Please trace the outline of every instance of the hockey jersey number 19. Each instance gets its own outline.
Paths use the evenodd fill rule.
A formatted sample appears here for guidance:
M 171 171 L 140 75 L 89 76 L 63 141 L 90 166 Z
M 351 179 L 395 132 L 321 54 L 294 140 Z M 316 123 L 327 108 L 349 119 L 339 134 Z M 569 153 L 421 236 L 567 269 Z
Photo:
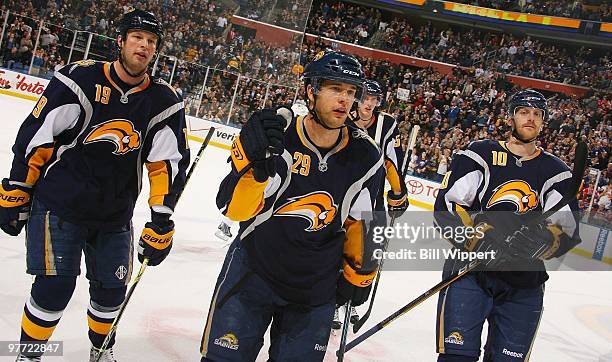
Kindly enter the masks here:
M 14 157 L 10 177 L 13 182 L 19 182 L 35 188 L 34 196 L 60 217 L 72 222 L 99 228 L 126 225 L 131 220 L 135 203 L 141 188 L 143 164 L 147 167 L 151 186 L 149 205 L 170 214 L 174 208 L 177 193 L 184 185 L 186 168 L 189 162 L 189 151 L 186 144 L 184 106 L 181 99 L 164 80 L 152 80 L 148 77 L 140 84 L 130 89 L 120 81 L 110 63 L 82 61 L 64 67 L 56 73 L 32 112 L 22 124 L 13 147 Z

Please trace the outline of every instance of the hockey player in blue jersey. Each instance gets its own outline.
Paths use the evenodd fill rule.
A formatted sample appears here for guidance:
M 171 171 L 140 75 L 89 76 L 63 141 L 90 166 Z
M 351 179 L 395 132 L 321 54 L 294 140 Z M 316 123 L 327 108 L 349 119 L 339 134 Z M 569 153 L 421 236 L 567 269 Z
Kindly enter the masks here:
M 143 167 L 147 167 L 150 186 L 149 203 L 151 210 L 151 221 L 146 223 L 138 244 L 138 259 L 149 258 L 149 265 L 156 265 L 163 261 L 171 249 L 174 224 L 171 219 L 177 196 L 184 184 L 189 155 L 184 130 L 186 126 L 182 100 L 165 81 L 150 78 L 146 71 L 158 53 L 163 35 L 161 24 L 152 13 L 134 10 L 125 14 L 121 20 L 118 33 L 119 58 L 113 62 L 82 61 L 68 65 L 57 72 L 31 113 L 22 124 L 13 147 L 14 157 L 9 178 L 4 179 L 0 187 L 0 227 L 9 234 L 18 235 L 26 226 L 27 272 L 36 276 L 23 311 L 20 342 L 24 344 L 43 344 L 50 338 L 72 295 L 80 269 L 81 254 L 85 255 L 90 301 L 87 312 L 91 348 L 90 359 L 96 361 L 101 346 L 123 301 L 132 270 L 132 259 L 134 253 L 132 219 L 135 203 L 141 188 Z M 41 356 L 40 348 L 25 348 L 18 361 L 39 361 Z M 114 362 L 112 342 L 99 360 Z
M 391 188 L 387 194 L 387 211 L 396 217 L 400 217 L 408 208 L 407 189 L 405 184 L 403 167 L 404 153 L 400 143 L 400 136 L 396 120 L 390 115 L 377 109 L 383 105 L 385 99 L 384 90 L 378 82 L 373 80 L 366 80 L 364 83 L 365 95 L 362 100 L 358 101 L 358 106 L 349 114 L 349 118 L 355 126 L 366 131 L 379 147 L 384 157 L 386 179 Z M 375 209 L 385 215 L 384 188 L 381 187 L 376 198 Z M 342 325 L 339 316 L 339 309 L 337 307 L 332 325 L 332 329 L 340 329 Z M 356 308 L 352 306 L 350 312 L 350 323 L 355 323 L 359 318 Z
M 362 101 L 358 101 L 358 108 L 348 116 L 356 126 L 366 131 L 379 147 L 384 156 L 386 178 L 392 191 L 387 193 L 387 208 L 390 214 L 399 218 L 408 207 L 407 191 L 404 178 L 404 171 L 402 167 L 405 155 L 401 145 L 399 130 L 395 119 L 390 115 L 377 109 L 384 103 L 384 90 L 377 81 L 367 80 L 364 83 L 366 94 Z M 377 197 L 376 210 L 384 211 L 384 190 L 382 187 Z
M 466 362 L 478 360 L 481 352 L 481 335 L 484 321 L 488 320 L 489 330 L 484 352 L 484 361 L 528 361 L 530 356 L 542 311 L 545 281 L 549 279 L 542 261 L 562 256 L 580 242 L 576 215 L 577 203 L 575 199 L 544 222 L 536 225 L 529 224 L 530 219 L 555 205 L 570 188 L 572 175 L 568 166 L 555 156 L 544 151 L 536 146 L 536 140 L 545 124 L 548 113 L 546 98 L 538 91 L 524 90 L 516 93 L 509 102 L 509 121 L 513 132 L 506 142 L 487 140 L 473 142 L 456 156 L 436 198 L 434 218 L 439 227 L 453 227 L 474 225 L 479 232 L 466 242 L 449 240 L 456 247 L 465 251 L 493 251 L 496 257 L 483 260 L 484 269 L 469 273 L 456 281 L 440 293 L 436 326 L 438 361 Z M 443 277 L 447 278 L 464 265 L 456 260 L 449 259 L 445 263 Z
M 342 53 L 320 53 L 305 69 L 304 76 L 309 108 L 309 115 L 293 118 L 283 134 L 284 119 L 271 110 L 258 111 L 251 116 L 232 147 L 231 158 L 232 170 L 222 182 L 217 197 L 217 205 L 228 218 L 241 222 L 238 234 L 229 249 L 215 288 L 202 338 L 201 351 L 203 361 L 254 361 L 263 344 L 263 337 L 270 324 L 270 361 L 322 361 L 327 347 L 335 305 L 349 301 L 358 306 L 367 300 L 377 264 L 373 256 L 377 246 L 368 235 L 372 228 L 369 221 L 383 176 L 383 158 L 377 146 L 365 132 L 344 125 L 351 107 L 362 94 L 364 77 L 361 64 L 353 57 Z

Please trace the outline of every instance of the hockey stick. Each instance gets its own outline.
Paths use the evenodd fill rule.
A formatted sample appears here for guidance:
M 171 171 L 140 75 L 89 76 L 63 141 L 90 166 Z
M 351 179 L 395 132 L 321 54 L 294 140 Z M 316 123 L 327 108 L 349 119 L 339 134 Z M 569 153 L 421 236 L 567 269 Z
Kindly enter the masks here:
M 112 338 L 116 332 L 117 327 L 120 320 L 134 291 L 146 269 L 150 258 L 144 258 L 139 270 L 131 285 L 121 306 L 116 317 L 111 325 L 109 332 L 105 338 L 96 358 L 96 362 L 99 361 L 103 353 L 107 348 Z M 215 127 L 211 127 L 208 132 L 186 176 L 185 184 L 177 196 L 177 204 L 195 168 L 198 163 L 203 152 L 209 143 L 215 130 Z
M 215 127 L 210 127 L 210 128 L 192 164 L 186 176 L 185 185 L 187 184 L 193 172 L 199 161 L 204 150 L 208 145 L 214 133 L 215 129 Z M 180 198 L 185 188 L 184 186 L 183 189 L 182 189 L 177 197 L 177 203 Z
M 352 302 L 350 298 L 345 305 L 345 312 L 344 321 L 339 348 L 336 353 L 338 359 L 336 360 L 339 362 L 343 361 L 344 357 L 348 332 L 348 326 L 350 322 L 350 311 Z
M 373 308 L 374 301 L 384 263 L 384 258 L 380 263 L 380 265 L 374 283 L 370 304 L 366 312 L 358 321 L 353 324 L 353 333 L 357 333 L 359 330 L 365 323 L 369 317 Z M 405 179 L 407 171 L 407 160 L 410 156 L 408 151 L 412 152 L 414 145 L 406 150 L 402 166 L 401 178 Z M 395 213 L 390 220 L 390 224 L 392 227 L 395 223 Z M 385 252 L 388 246 L 388 239 L 383 248 L 383 252 Z M 415 133 L 411 138 L 416 138 L 418 134 L 418 128 Z
M 358 331 L 368 319 L 372 311 L 374 302 L 381 274 L 383 269 L 384 263 L 384 258 L 380 263 L 377 274 L 375 279 L 368 309 L 364 315 L 357 321 L 353 325 L 353 333 L 357 333 Z M 389 242 L 390 241 L 386 240 L 382 250 L 384 254 L 388 246 Z M 390 225 L 393 226 L 395 222 L 395 214 L 391 218 Z
M 443 289 L 469 272 L 479 265 L 479 261 L 474 261 L 459 270 L 457 274 L 453 275 L 437 284 L 433 287 L 374 326 L 350 342 L 346 346 L 346 351 L 350 350 L 400 317 Z M 584 171 L 586 167 L 587 155 L 587 147 L 585 143 L 579 142 L 576 147 L 574 163 L 574 168 L 572 173 L 571 186 L 569 190 L 555 206 L 534 219 L 531 224 L 540 223 L 565 206 L 575 198 L 580 188 Z

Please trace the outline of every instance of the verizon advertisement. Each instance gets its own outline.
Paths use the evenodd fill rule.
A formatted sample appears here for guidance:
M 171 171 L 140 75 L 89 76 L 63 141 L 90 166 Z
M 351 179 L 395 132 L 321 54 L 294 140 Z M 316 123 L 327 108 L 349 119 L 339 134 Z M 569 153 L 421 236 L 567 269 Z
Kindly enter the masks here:
M 36 100 L 41 96 L 49 82 L 49 80 L 43 79 L 25 74 L 11 71 L 12 70 L 0 69 L 0 93 L 8 94 L 32 100 Z
M 189 128 L 189 135 L 194 136 L 200 139 L 204 139 L 207 135 L 212 126 L 215 129 L 210 142 L 211 145 L 227 149 L 230 149 L 235 137 L 239 134 L 240 130 L 236 128 L 218 123 L 190 116 L 187 116 L 187 120 Z

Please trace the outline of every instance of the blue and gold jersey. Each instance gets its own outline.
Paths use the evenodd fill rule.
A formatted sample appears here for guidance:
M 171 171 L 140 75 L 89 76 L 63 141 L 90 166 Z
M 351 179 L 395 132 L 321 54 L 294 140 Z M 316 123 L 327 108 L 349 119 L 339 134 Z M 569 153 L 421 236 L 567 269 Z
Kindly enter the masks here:
M 435 202 L 435 221 L 440 226 L 460 226 L 485 222 L 508 234 L 516 230 L 522 224 L 528 223 L 536 215 L 555 206 L 570 188 L 572 175 L 568 166 L 555 156 L 538 148 L 532 156 L 521 158 L 510 152 L 505 143 L 488 140 L 472 142 L 465 150 L 459 152 L 452 161 L 450 169 L 443 181 Z M 558 226 L 562 231 L 559 248 L 553 256 L 557 257 L 563 255 L 579 242 L 577 213 L 578 205 L 575 199 L 549 218 L 550 223 Z M 521 272 L 503 273 L 503 278 L 519 286 L 524 286 L 542 283 L 547 277 L 543 271 L 537 278 L 531 273 Z M 464 246 L 451 241 L 456 246 L 461 248 Z M 534 261 L 541 264 L 542 272 L 544 267 L 541 261 Z
M 403 168 L 405 153 L 402 149 L 400 135 L 396 120 L 389 114 L 382 112 L 374 112 L 372 118 L 372 122 L 366 130 L 368 134 L 375 142 L 381 150 L 384 156 L 384 161 L 386 173 L 386 178 L 391 188 L 394 192 L 399 193 L 406 190 L 405 179 L 404 181 L 405 171 Z M 377 199 L 376 210 L 384 210 L 384 189 L 382 186 Z M 357 111 L 352 111 L 349 117 L 352 124 L 358 117 Z
M 157 211 L 171 214 L 179 191 L 184 185 L 189 156 L 185 134 L 186 127 L 183 101 L 164 80 L 152 80 L 147 75 L 142 83 L 132 88 L 121 82 L 114 71 L 112 63 L 89 61 L 81 61 L 66 66 L 57 72 L 31 113 L 22 124 L 13 147 L 14 157 L 10 177 L 12 181 L 34 188 L 34 195 L 60 217 L 75 223 L 97 227 L 113 227 L 127 224 L 131 220 L 135 203 L 141 188 L 143 166 L 147 167 L 151 188 L 149 205 Z
M 238 236 L 247 249 L 253 270 L 271 284 L 278 293 L 286 299 L 301 304 L 315 305 L 327 302 L 333 297 L 338 276 L 338 270 L 342 268 L 347 279 L 356 285 L 365 286 L 371 282 L 378 263 L 372 257 L 376 246 L 367 235 L 372 226 L 369 220 L 374 209 L 374 201 L 384 176 L 383 159 L 378 148 L 364 131 L 350 127 L 342 128 L 337 144 L 328 150 L 320 149 L 309 139 L 304 127 L 304 118 L 298 117 L 292 121 L 285 134 L 285 152 L 275 159 L 276 176 L 261 183 L 254 180 L 251 170 L 241 176 L 234 170 L 222 182 L 217 199 L 217 203 L 222 212 L 231 219 L 241 221 Z

